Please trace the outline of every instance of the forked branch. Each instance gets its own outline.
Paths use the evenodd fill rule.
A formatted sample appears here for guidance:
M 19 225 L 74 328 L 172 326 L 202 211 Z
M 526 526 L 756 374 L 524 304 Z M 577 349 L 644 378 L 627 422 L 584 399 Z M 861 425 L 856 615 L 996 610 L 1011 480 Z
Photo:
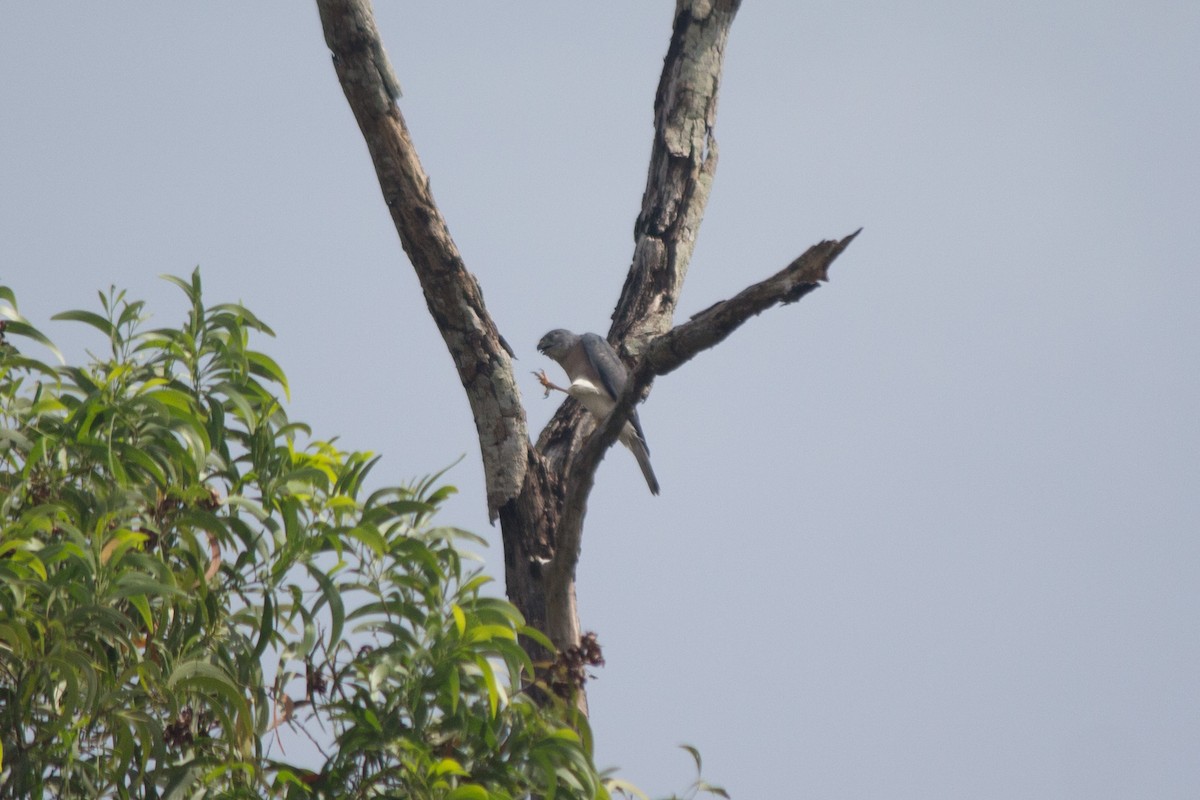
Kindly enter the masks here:
M 829 266 L 860 233 L 861 229 L 839 240 L 819 242 L 778 273 L 745 289 L 730 299 L 718 302 L 666 333 L 650 341 L 644 350 L 623 393 L 607 418 L 583 444 L 571 464 L 557 536 L 557 551 L 551 578 L 554 582 L 572 580 L 577 563 L 587 499 L 593 484 L 595 471 L 607 450 L 616 440 L 634 405 L 642 400 L 652 380 L 678 368 L 701 352 L 718 344 L 750 318 L 775 305 L 794 303 L 827 281 Z
M 674 370 L 701 351 L 717 344 L 750 317 L 775 304 L 794 302 L 824 281 L 829 265 L 856 235 L 818 244 L 779 273 L 706 310 L 672 329 L 672 320 L 709 195 L 718 158 L 713 132 L 726 40 L 741 0 L 677 0 L 671 39 L 655 99 L 654 139 L 642 205 L 634 230 L 634 254 L 608 339 L 638 363 L 613 413 L 581 447 L 582 416 L 575 403 L 565 403 L 532 447 L 508 349 L 485 306 L 479 285 L 466 268 L 435 202 L 396 99 L 400 89 L 382 48 L 369 0 L 316 0 L 341 86 L 362 132 L 399 237 L 419 279 L 427 305 L 445 341 L 471 405 L 485 471 L 489 516 L 502 522 L 507 592 L 530 624 L 544 631 L 561 651 L 580 641 L 573 583 L 587 501 L 599 460 L 618 434 L 633 405 L 645 396 L 654 377 Z

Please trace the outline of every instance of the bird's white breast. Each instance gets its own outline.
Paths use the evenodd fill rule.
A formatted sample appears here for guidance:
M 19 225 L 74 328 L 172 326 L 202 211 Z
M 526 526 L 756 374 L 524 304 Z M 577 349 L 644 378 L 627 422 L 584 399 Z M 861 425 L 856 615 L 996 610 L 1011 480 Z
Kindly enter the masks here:
M 611 411 L 615 404 L 614 400 L 604 391 L 586 379 L 581 378 L 573 381 L 568 390 L 568 394 L 576 399 L 592 414 L 602 421 Z

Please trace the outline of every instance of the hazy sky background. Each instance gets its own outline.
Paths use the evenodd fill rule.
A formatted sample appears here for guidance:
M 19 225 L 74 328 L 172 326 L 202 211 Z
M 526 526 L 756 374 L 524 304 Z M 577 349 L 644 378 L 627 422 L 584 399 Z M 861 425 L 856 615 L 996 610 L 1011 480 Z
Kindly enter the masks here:
M 640 412 L 664 493 L 651 498 L 630 454 L 616 449 L 604 460 L 590 505 L 578 586 L 584 628 L 598 632 L 609 663 L 589 687 L 600 760 L 656 795 L 683 788 L 692 776 L 682 740 L 702 749 L 706 775 L 739 798 L 1193 798 L 1200 795 L 1200 39 L 1200 2 L 808 2 L 747 0 L 731 32 L 716 132 L 721 164 L 680 307 L 679 320 L 777 270 L 814 242 L 866 229 L 834 266 L 831 283 L 795 306 L 771 310 L 657 385 Z M 96 290 L 115 284 L 151 301 L 159 325 L 183 320 L 183 297 L 156 275 L 202 269 L 208 302 L 241 300 L 276 329 L 278 339 L 258 342 L 291 376 L 294 416 L 348 446 L 383 453 L 378 479 L 403 483 L 466 457 L 447 477 L 461 489 L 441 519 L 488 535 L 490 571 L 500 576 L 499 530 L 488 527 L 475 432 L 460 385 L 387 216 L 364 145 L 335 78 L 312 2 L 7 4 L 0 39 L 0 277 L 16 290 L 22 312 L 78 358 L 87 329 L 47 319 L 64 308 L 96 308 Z M 532 428 L 539 431 L 560 400 L 543 400 L 530 370 L 561 371 L 533 348 L 550 327 L 605 332 L 629 262 L 650 145 L 653 95 L 668 40 L 673 3 L 377 3 L 381 30 L 406 94 L 401 103 L 441 208 L 503 334 L 514 347 Z

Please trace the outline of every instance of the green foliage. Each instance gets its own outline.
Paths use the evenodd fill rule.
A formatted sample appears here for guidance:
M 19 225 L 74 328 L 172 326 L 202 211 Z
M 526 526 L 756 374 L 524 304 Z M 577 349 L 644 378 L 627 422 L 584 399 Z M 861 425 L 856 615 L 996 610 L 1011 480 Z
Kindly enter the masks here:
M 592 764 L 587 723 L 563 703 L 534 704 L 526 688 L 534 672 L 518 636 L 549 644 L 506 602 L 479 594 L 487 579 L 465 563 L 455 545 L 469 534 L 431 524 L 434 511 L 451 490 L 428 480 L 412 488 L 364 489 L 374 457 L 342 452 L 327 440 L 301 445 L 308 428 L 289 420 L 277 396 L 288 392 L 285 374 L 273 360 L 250 347 L 250 334 L 272 331 L 240 305 L 204 306 L 198 272 L 188 280 L 174 279 L 191 307 L 182 327 L 146 330 L 144 305 L 115 292 L 101 295 L 101 310 L 61 313 L 100 332 L 105 350 L 84 366 L 53 366 L 25 356 L 12 345 L 50 342 L 19 314 L 11 290 L 0 292 L 0 440 L 0 797 L 444 798 L 607 797 L 610 792 Z

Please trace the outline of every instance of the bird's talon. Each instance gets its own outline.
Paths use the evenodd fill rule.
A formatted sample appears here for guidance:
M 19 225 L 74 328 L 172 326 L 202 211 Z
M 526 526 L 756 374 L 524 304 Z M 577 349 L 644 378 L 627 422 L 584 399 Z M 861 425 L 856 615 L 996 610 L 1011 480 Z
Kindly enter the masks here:
M 539 382 L 544 387 L 544 398 L 549 398 L 551 390 L 554 386 L 550 381 L 543 370 L 537 370 L 532 373 L 537 377 Z

